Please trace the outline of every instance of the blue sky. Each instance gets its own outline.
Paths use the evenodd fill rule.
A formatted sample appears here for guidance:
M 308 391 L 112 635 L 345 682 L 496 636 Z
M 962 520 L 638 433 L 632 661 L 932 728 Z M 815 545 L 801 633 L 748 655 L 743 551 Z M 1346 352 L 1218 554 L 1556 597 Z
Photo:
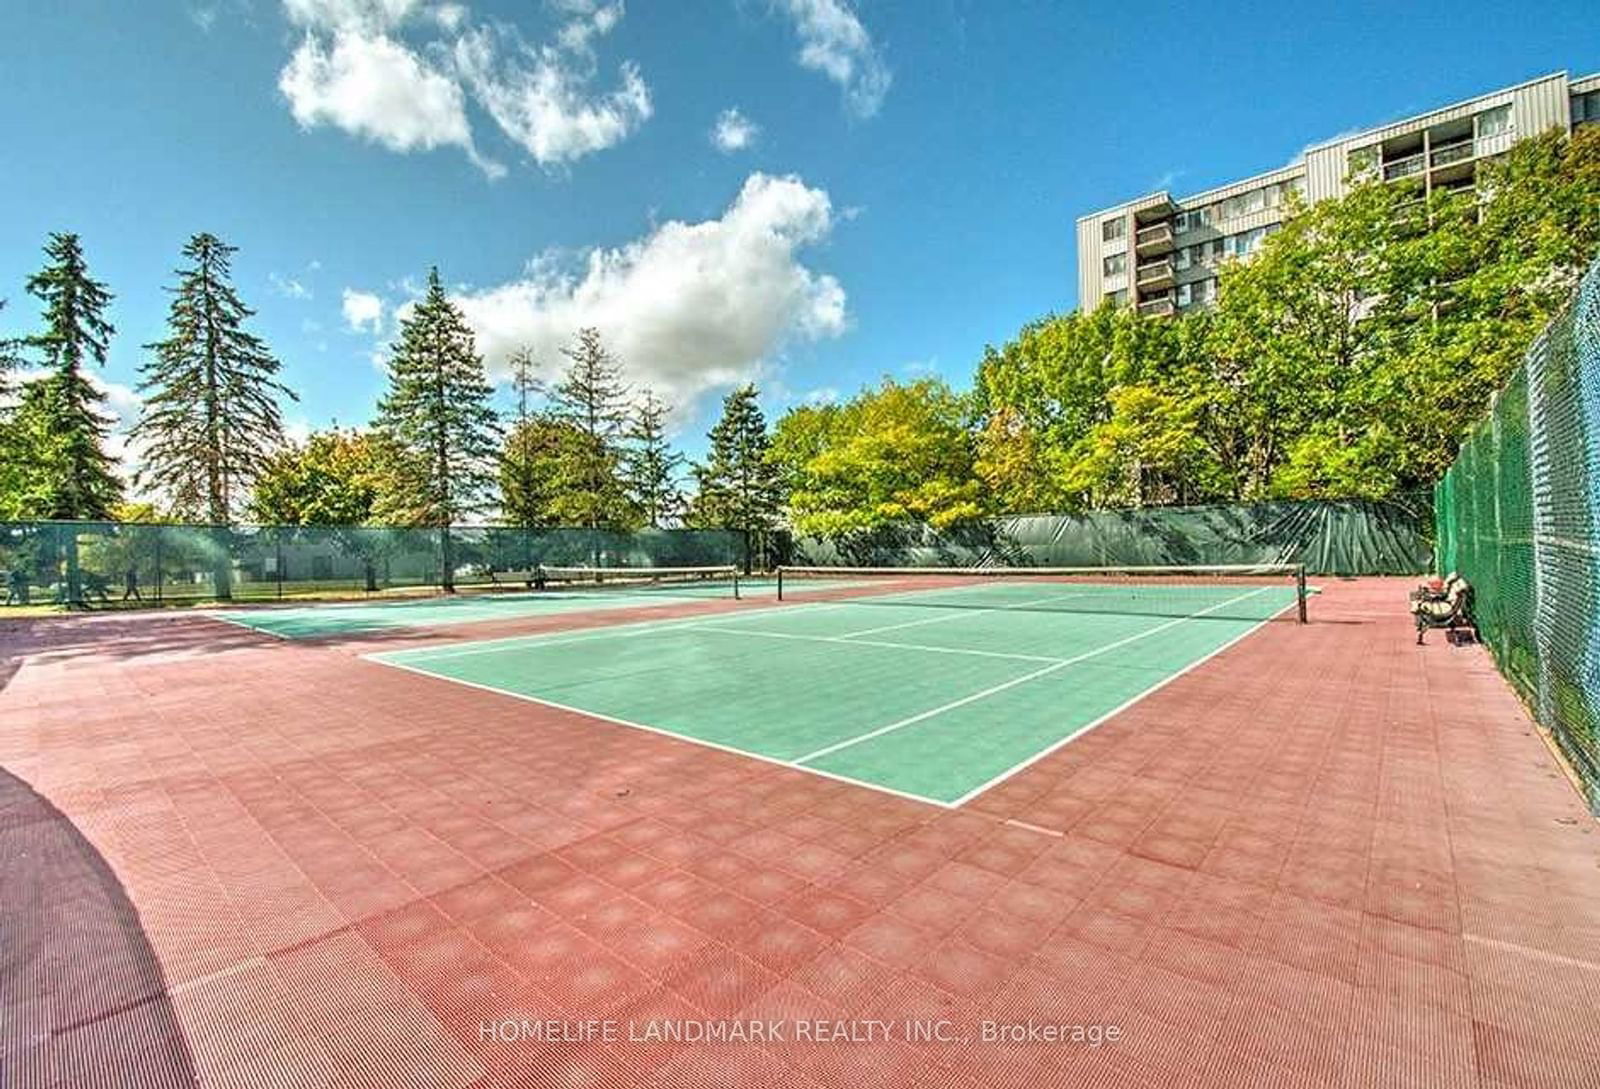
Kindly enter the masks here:
M 511 348 L 525 343 L 552 366 L 576 323 L 599 323 L 636 383 L 654 385 L 679 403 L 683 445 L 696 452 L 719 393 L 741 378 L 762 381 L 770 408 L 848 393 L 881 377 L 937 373 L 965 387 L 986 343 L 1001 343 L 1028 319 L 1075 306 L 1072 228 L 1075 216 L 1164 185 L 1182 194 L 1286 163 L 1308 143 L 1558 69 L 1600 70 L 1600 27 L 1591 3 L 1422 5 L 1096 5 L 950 0 L 477 0 L 205 0 L 129 3 L 11 4 L 0 37 L 0 268 L 0 332 L 31 329 L 37 310 L 21 288 L 48 230 L 79 231 L 94 272 L 114 289 L 117 335 L 106 375 L 120 413 L 131 416 L 141 345 L 161 335 L 170 276 L 185 238 L 204 229 L 239 247 L 235 280 L 302 401 L 286 411 L 296 429 L 367 422 L 384 379 L 377 363 L 400 308 L 435 262 L 476 325 L 494 374 Z

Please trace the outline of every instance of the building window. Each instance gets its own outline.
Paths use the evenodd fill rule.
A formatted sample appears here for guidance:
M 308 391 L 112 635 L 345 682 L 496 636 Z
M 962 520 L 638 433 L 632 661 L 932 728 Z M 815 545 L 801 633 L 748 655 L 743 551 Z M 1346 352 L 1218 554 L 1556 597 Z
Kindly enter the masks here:
M 1175 218 L 1175 232 L 1181 233 L 1211 225 L 1214 217 L 1214 209 L 1211 205 L 1205 207 L 1179 212 Z
M 1207 303 L 1215 300 L 1217 280 L 1213 279 L 1206 279 L 1178 285 L 1176 299 L 1178 307 L 1185 307 Z
M 1129 293 L 1127 289 L 1119 289 L 1108 293 L 1105 297 L 1113 307 L 1121 307 L 1126 305 Z
M 1600 89 L 1571 97 L 1572 121 L 1574 125 L 1595 122 L 1600 122 Z
M 1103 275 L 1108 278 L 1125 274 L 1127 266 L 1127 254 L 1119 253 L 1104 258 L 1103 265 Z
M 1102 242 L 1110 242 L 1126 238 L 1127 226 L 1126 217 L 1121 216 L 1102 221 Z
M 1221 206 L 1222 219 L 1231 219 L 1261 211 L 1268 207 L 1268 188 L 1254 190 L 1226 199 Z
M 1511 107 L 1507 105 L 1476 114 L 1477 132 L 1478 138 L 1487 138 L 1505 134 L 1511 132 Z
M 1244 258 L 1255 252 L 1270 233 L 1277 229 L 1278 225 L 1272 225 L 1252 229 L 1225 237 L 1222 241 L 1224 255 Z
M 1177 250 L 1175 256 L 1175 269 L 1179 271 L 1186 270 L 1192 266 L 1196 251 L 1202 247 L 1196 246 L 1186 246 Z

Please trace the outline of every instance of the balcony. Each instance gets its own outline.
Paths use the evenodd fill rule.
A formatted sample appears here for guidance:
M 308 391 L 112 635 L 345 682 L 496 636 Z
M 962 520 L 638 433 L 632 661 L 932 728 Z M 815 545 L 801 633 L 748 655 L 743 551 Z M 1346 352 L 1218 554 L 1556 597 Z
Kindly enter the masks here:
M 1155 290 L 1169 288 L 1174 284 L 1175 270 L 1173 262 L 1165 257 L 1156 260 L 1139 264 L 1136 271 L 1136 285 L 1141 290 Z
M 1470 138 L 1453 144 L 1440 146 L 1433 149 L 1430 156 L 1430 165 L 1435 168 L 1471 159 L 1477 154 L 1475 141 Z
M 1138 313 L 1142 316 L 1172 316 L 1176 310 L 1173 298 L 1169 295 L 1164 295 L 1159 297 L 1141 301 L 1138 305 Z
M 1425 169 L 1426 161 L 1425 157 L 1421 152 L 1384 163 L 1382 169 L 1384 180 L 1388 181 L 1420 174 Z
M 1167 222 L 1144 228 L 1138 231 L 1135 240 L 1135 252 L 1141 258 L 1158 256 L 1171 252 L 1174 248 L 1174 232 L 1171 224 Z

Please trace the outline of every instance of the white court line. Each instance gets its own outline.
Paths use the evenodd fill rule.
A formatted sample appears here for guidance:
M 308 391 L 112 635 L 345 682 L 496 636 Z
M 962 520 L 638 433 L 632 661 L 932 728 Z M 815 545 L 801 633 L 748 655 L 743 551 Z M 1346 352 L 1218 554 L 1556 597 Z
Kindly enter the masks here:
M 1250 592 L 1104 645 L 970 695 L 873 730 L 854 738 L 833 744 L 798 758 L 795 763 L 803 764 L 915 724 L 1065 668 L 1158 633 L 1180 624 L 1254 596 L 1276 587 L 1261 587 Z
M 804 603 L 767 606 L 740 612 L 736 615 L 718 614 L 712 617 L 676 622 L 669 620 L 644 620 L 605 626 L 601 629 L 577 635 L 563 632 L 553 632 L 475 641 L 460 648 L 448 643 L 438 647 L 424 647 L 374 653 L 363 657 L 393 665 L 398 660 L 439 660 L 494 652 L 521 646 L 544 647 L 612 638 L 624 638 L 650 634 L 659 631 L 673 631 L 703 627 L 713 624 L 777 611 L 802 609 L 811 613 L 847 606 L 854 602 Z
M 1194 661 L 1156 682 L 1072 733 L 1030 756 L 950 802 L 952 808 L 959 807 L 998 784 L 1081 737 L 1180 677 L 1194 670 L 1257 631 L 1265 625 L 1296 606 L 1297 602 L 1291 602 Z
M 757 629 L 726 628 L 707 626 L 700 630 L 744 636 L 755 636 L 800 641 L 840 644 L 848 646 L 869 646 L 949 654 L 975 656 L 1037 662 L 1058 663 L 1064 660 L 1053 657 L 917 644 L 911 644 L 835 636 L 824 636 L 779 632 Z
M 362 657 L 387 663 L 399 660 L 438 660 L 487 653 L 518 646 L 553 646 L 599 639 L 631 637 L 655 632 L 695 628 L 788 610 L 804 610 L 807 614 L 861 605 L 856 599 L 824 602 L 772 603 L 739 610 L 737 615 L 721 614 L 705 618 L 692 618 L 682 621 L 647 619 L 606 626 L 599 630 L 573 635 L 560 631 L 473 641 L 468 644 L 446 644 L 373 653 Z M 976 585 L 957 589 L 965 590 L 987 588 Z
M 910 627 L 939 623 L 963 618 L 963 613 L 947 616 L 938 616 L 843 633 L 836 638 L 847 639 Z M 1070 593 L 1056 594 L 1027 601 L 989 607 L 977 606 L 979 612 L 996 612 L 1023 608 L 1061 599 L 1086 595 L 1086 591 L 1075 591 Z M 928 608 L 929 603 L 914 602 L 905 607 Z M 970 610 L 975 607 L 964 605 L 950 605 L 950 609 Z M 932 607 L 939 607 L 935 601 Z
M 362 656 L 367 660 L 391 668 L 543 706 L 674 739 L 828 779 L 870 789 L 906 800 L 935 806 L 944 809 L 952 809 L 955 805 L 934 798 L 898 790 L 878 783 L 820 769 L 803 766 L 794 762 L 606 714 L 597 711 L 437 673 L 421 668 L 373 656 Z
M 202 612 L 201 615 L 207 618 L 240 627 L 258 634 L 268 635 L 281 640 L 290 640 L 292 636 L 265 628 L 261 628 L 230 616 L 218 613 Z

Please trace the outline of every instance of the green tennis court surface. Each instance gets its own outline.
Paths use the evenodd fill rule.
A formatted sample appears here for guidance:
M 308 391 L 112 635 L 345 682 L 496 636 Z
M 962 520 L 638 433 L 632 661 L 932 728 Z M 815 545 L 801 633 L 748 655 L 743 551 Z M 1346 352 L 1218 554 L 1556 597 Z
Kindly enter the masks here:
M 857 782 L 942 804 L 956 805 L 1248 633 L 1296 602 L 1290 585 L 1199 585 L 1137 588 L 988 581 L 842 601 L 815 602 L 691 620 L 648 621 L 577 633 L 541 635 L 374 654 L 371 660 Z
M 219 611 L 208 614 L 215 618 L 285 638 L 306 638 L 403 628 L 432 627 L 586 611 L 671 605 L 696 600 L 733 598 L 732 586 L 728 582 L 710 580 L 701 585 L 678 583 L 658 586 L 608 587 L 532 592 L 490 592 L 404 601 L 341 603 Z M 775 580 L 759 577 L 739 580 L 739 594 L 750 599 L 774 596 Z M 847 580 L 816 583 L 803 589 L 818 591 L 850 585 Z

